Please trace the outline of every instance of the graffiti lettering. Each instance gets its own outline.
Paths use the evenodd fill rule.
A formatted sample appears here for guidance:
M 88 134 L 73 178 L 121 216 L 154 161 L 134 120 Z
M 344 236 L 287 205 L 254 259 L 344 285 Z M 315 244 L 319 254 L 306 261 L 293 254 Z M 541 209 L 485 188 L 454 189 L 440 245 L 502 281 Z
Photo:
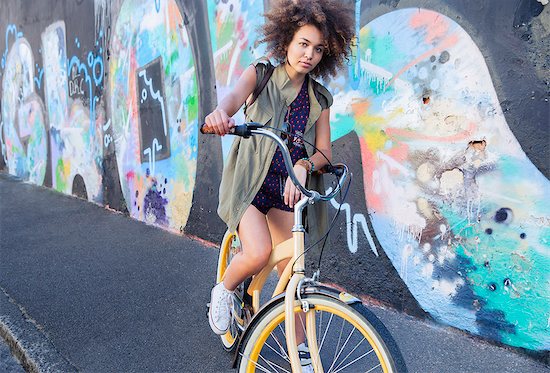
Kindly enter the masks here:
M 353 214 L 352 218 L 351 206 L 347 203 L 338 203 L 335 199 L 331 199 L 331 205 L 337 210 L 343 209 L 346 215 L 347 239 L 347 245 L 351 253 L 357 253 L 359 241 L 358 237 L 359 227 L 361 227 L 370 248 L 376 256 L 380 256 L 378 252 L 373 239 L 369 231 L 365 216 L 361 214 Z M 326 192 L 329 193 L 332 191 L 332 187 L 329 187 Z

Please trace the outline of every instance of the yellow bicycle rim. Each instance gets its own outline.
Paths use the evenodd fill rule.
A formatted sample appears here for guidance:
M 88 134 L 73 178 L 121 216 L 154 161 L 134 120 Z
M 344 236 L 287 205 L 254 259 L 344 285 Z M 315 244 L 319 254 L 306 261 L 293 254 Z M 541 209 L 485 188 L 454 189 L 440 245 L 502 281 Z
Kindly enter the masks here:
M 346 312 L 330 305 L 315 304 L 315 309 L 308 312 L 323 311 L 333 313 L 333 314 L 342 318 L 354 326 L 367 340 L 373 349 L 384 373 L 388 373 L 390 371 L 383 353 L 380 347 L 367 329 L 366 331 L 353 316 Z M 248 358 L 247 373 L 255 372 L 255 364 L 264 345 L 271 333 L 280 323 L 284 322 L 284 307 L 281 313 L 280 313 L 266 325 L 256 342 Z M 302 312 L 300 305 L 295 307 L 295 312 Z

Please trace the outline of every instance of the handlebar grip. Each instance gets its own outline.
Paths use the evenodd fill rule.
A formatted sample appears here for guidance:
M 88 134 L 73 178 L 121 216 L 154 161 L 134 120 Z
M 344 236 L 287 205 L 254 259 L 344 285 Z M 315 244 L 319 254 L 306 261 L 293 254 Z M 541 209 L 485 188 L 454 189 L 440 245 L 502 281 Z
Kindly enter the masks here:
M 203 134 L 215 134 L 214 129 L 206 124 L 202 124 L 200 128 L 200 132 Z
M 333 174 L 338 177 L 342 176 L 344 172 L 344 167 L 340 165 L 326 165 L 316 172 L 322 174 Z
M 260 128 L 264 126 L 259 123 L 254 122 L 242 123 L 244 124 L 234 126 L 234 127 L 230 128 L 229 134 L 242 137 L 247 138 L 251 136 L 251 131 Z M 203 134 L 215 134 L 214 129 L 206 124 L 202 124 L 199 131 Z

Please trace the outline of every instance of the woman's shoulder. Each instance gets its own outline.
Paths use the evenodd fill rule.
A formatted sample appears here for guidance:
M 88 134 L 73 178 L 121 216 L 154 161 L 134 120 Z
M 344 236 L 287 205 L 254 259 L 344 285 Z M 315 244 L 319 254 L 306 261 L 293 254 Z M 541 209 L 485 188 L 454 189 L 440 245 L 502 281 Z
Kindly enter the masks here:
M 320 104 L 323 109 L 326 109 L 332 106 L 333 100 L 333 96 L 325 86 L 314 79 L 311 78 L 313 90 L 314 90 L 316 97 Z
M 264 68 L 270 66 L 274 66 L 270 63 L 272 62 L 266 57 L 264 56 L 254 60 L 251 64 L 255 67 L 259 67 L 259 66 Z

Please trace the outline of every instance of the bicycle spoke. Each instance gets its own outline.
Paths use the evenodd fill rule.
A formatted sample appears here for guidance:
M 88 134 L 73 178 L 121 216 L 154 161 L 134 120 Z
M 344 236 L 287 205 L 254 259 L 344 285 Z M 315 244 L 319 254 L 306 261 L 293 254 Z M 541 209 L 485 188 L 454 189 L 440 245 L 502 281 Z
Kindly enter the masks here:
M 342 320 L 342 324 L 340 328 L 340 334 L 339 332 L 338 342 L 336 346 L 333 358 L 333 362 L 330 368 L 329 367 L 329 371 L 333 368 L 334 362 L 335 364 L 337 354 L 340 347 L 340 341 L 341 341 L 344 328 L 344 324 L 345 320 L 343 318 Z
M 276 342 L 279 347 L 280 351 L 284 354 L 285 358 L 285 360 L 289 361 L 289 358 L 287 353 L 284 347 L 280 342 L 278 338 L 277 339 L 273 332 L 272 334 L 271 332 L 271 336 Z M 281 324 L 279 324 L 278 327 L 283 335 L 286 344 L 286 335 L 283 329 L 282 328 Z
M 327 334 L 331 323 L 334 316 L 334 314 L 331 314 L 330 318 L 323 336 L 321 342 L 319 349 L 319 353 L 320 353 L 322 348 Z
M 331 366 L 329 369 L 329 373 L 330 372 L 338 360 L 340 356 L 344 350 L 346 346 L 349 341 L 355 330 L 356 329 L 352 328 L 351 331 L 345 341 L 341 348 L 340 348 L 338 353 L 335 357 Z M 341 328 L 342 332 L 344 328 L 344 324 L 345 320 L 343 318 L 342 330 Z
M 340 367 L 347 359 L 366 339 L 364 338 L 362 338 L 357 344 L 346 356 L 339 365 L 335 368 L 337 372 Z
M 282 351 L 286 356 L 286 352 L 283 352 L 285 351 L 281 349 L 281 346 L 277 340 L 276 341 L 276 342 L 281 350 L 281 352 L 278 351 L 268 343 L 266 341 L 265 345 L 275 353 L 286 361 L 289 362 L 288 358 L 281 353 Z
M 336 373 L 356 362 L 368 355 L 374 351 L 374 349 L 371 349 L 371 350 L 360 356 L 344 366 L 337 371 L 333 372 Z M 377 365 L 369 370 L 368 372 L 370 372 L 380 366 L 382 365 L 380 364 Z
M 240 353 L 241 358 L 243 358 L 252 363 L 255 367 L 260 369 L 260 370 L 264 372 L 271 373 L 269 370 L 258 363 L 252 360 L 246 356 L 244 354 Z
M 373 371 L 375 369 L 382 366 L 380 365 L 382 364 L 379 364 L 377 365 L 366 372 L 364 373 L 369 373 Z
M 301 314 L 302 313 L 298 314 L 298 319 L 299 319 L 302 326 L 302 331 L 303 329 L 304 335 L 308 334 L 306 332 L 306 326 L 305 326 L 303 318 L 302 319 Z
M 290 373 L 291 372 L 283 368 L 279 365 L 273 362 L 271 362 L 266 359 L 260 354 L 259 357 L 272 368 L 275 367 L 279 368 L 282 371 L 288 373 Z

